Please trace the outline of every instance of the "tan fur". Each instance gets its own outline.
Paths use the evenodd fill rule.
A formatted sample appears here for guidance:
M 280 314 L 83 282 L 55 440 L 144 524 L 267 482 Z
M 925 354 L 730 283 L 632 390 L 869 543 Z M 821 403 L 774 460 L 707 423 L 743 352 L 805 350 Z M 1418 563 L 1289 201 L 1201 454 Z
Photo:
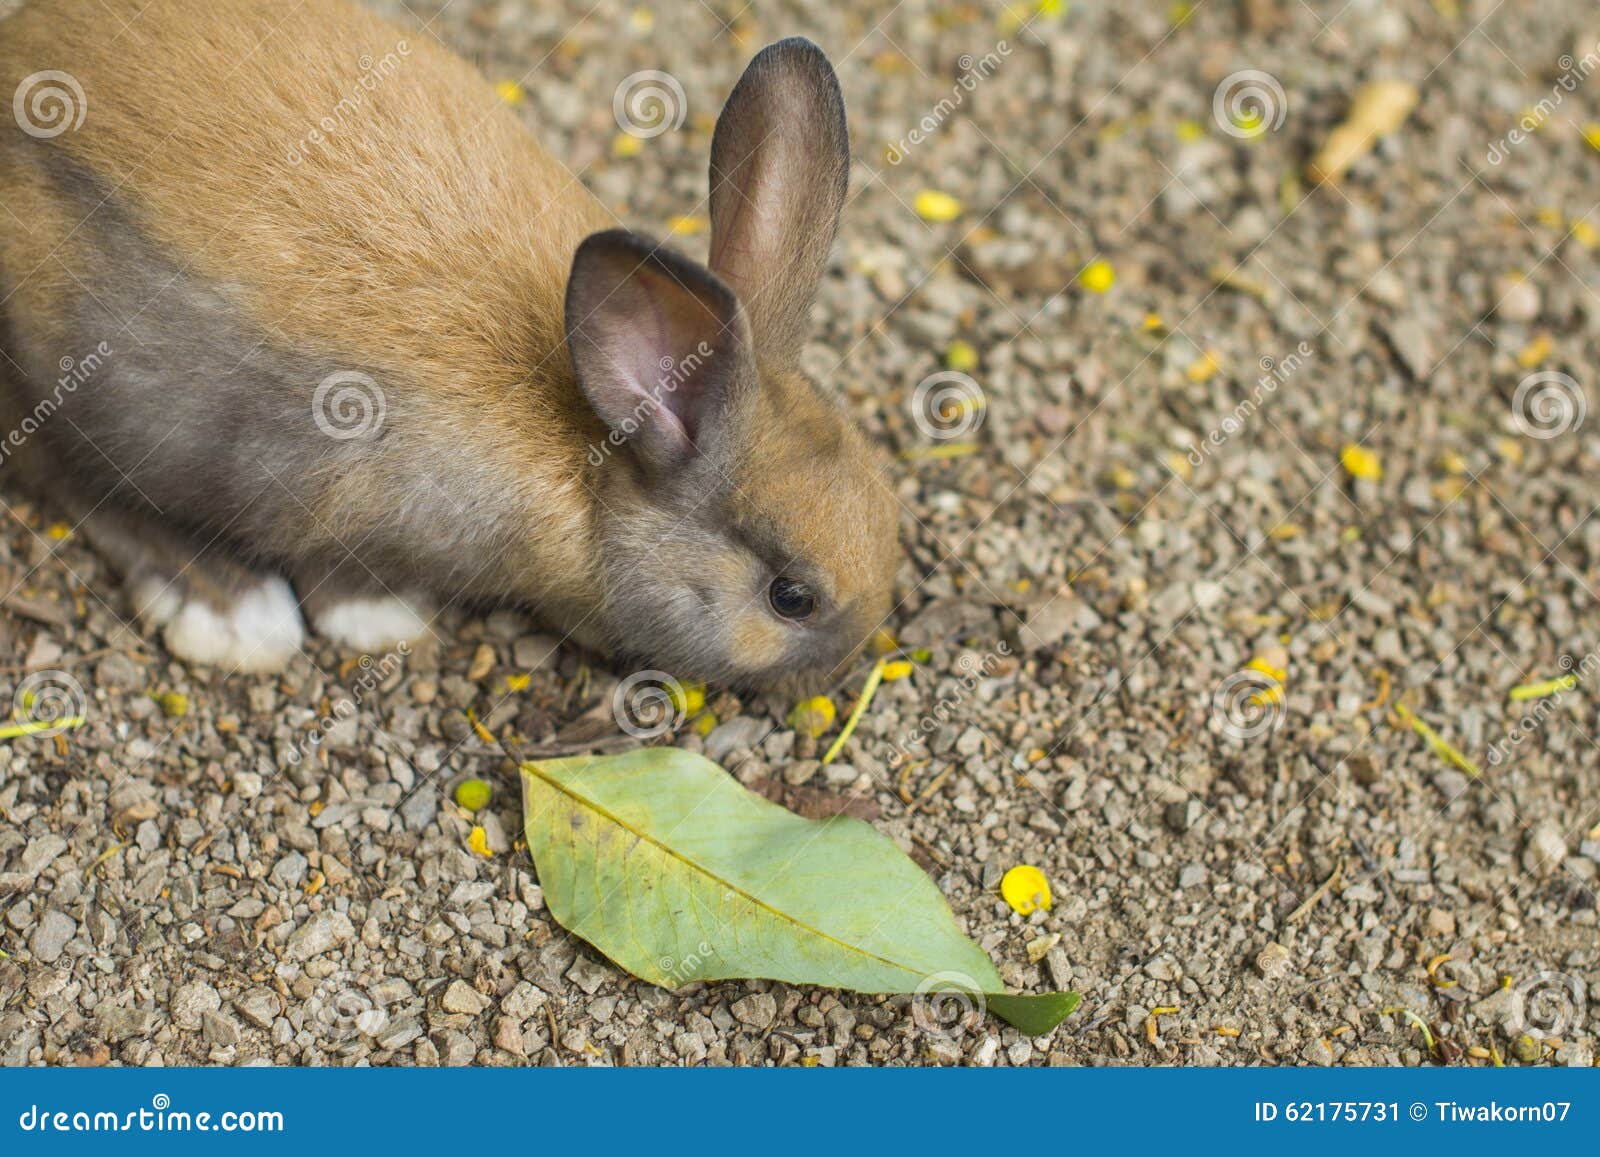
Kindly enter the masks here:
M 449 529 L 416 546 L 419 567 L 481 548 L 487 565 L 455 594 L 531 601 L 571 628 L 609 604 L 601 563 L 606 541 L 636 543 L 641 565 L 691 573 L 723 566 L 732 585 L 750 580 L 748 560 L 708 561 L 689 539 L 647 550 L 646 533 L 671 534 L 668 517 L 647 511 L 650 487 L 628 470 L 585 461 L 607 430 L 579 393 L 566 347 L 563 298 L 578 243 L 615 222 L 573 174 L 542 150 L 484 80 L 425 33 L 408 33 L 343 0 L 33 0 L 0 27 L 0 92 L 43 68 L 70 71 L 88 98 L 84 125 L 47 141 L 0 133 L 0 305 L 20 340 L 45 351 L 65 345 L 67 304 L 82 292 L 82 272 L 103 259 L 82 214 L 63 201 L 37 159 L 50 149 L 136 222 L 146 241 L 184 272 L 223 289 L 241 318 L 279 344 L 335 362 L 369 366 L 382 385 L 405 392 L 409 415 L 406 468 L 314 469 L 298 480 L 312 491 L 301 512 L 285 503 L 247 548 L 292 571 L 296 551 L 361 542 L 400 555 L 426 525 Z M 733 466 L 726 518 L 782 522 L 784 541 L 814 553 L 865 630 L 884 609 L 895 562 L 893 506 L 860 435 L 788 365 L 796 341 L 773 321 L 771 348 L 762 352 L 758 429 Z M 775 270 L 769 281 L 739 279 L 753 316 L 802 317 L 811 292 Z M 754 607 L 727 626 L 752 668 L 781 660 L 783 627 Z M 794 222 L 811 280 L 820 275 L 834 219 L 808 203 Z M 626 629 L 606 623 L 613 647 Z M 756 148 L 771 129 L 745 133 Z

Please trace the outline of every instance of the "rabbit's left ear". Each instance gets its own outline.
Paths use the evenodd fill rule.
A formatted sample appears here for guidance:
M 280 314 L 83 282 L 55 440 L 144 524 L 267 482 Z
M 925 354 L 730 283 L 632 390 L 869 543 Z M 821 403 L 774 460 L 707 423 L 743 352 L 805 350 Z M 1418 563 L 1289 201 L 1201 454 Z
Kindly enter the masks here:
M 714 133 L 710 163 L 711 269 L 734 290 L 747 314 L 760 357 L 795 360 L 806 332 L 809 308 L 819 284 L 836 230 L 848 185 L 849 141 L 843 98 L 832 66 L 814 42 L 792 37 L 768 46 L 753 59 L 725 104 Z

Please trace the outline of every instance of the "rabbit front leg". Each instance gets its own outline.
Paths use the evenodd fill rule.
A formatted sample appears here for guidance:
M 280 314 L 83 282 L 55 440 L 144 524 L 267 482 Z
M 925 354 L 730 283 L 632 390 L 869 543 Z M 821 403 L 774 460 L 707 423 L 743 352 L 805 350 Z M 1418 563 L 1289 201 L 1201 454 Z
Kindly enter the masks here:
M 299 594 L 306 619 L 316 633 L 345 648 L 373 655 L 404 645 L 414 647 L 433 637 L 431 626 L 437 614 L 431 601 L 421 592 L 392 590 L 351 552 L 344 560 L 332 563 L 312 562 L 297 566 L 293 572 L 294 585 Z
M 305 634 L 298 603 L 289 584 L 281 575 L 251 568 L 212 545 L 196 540 L 152 517 L 102 506 L 83 519 L 82 528 L 91 543 L 123 578 L 136 615 L 146 625 L 160 629 L 167 648 L 176 656 L 194 664 L 219 668 L 229 673 L 263 673 L 281 670 L 302 650 Z

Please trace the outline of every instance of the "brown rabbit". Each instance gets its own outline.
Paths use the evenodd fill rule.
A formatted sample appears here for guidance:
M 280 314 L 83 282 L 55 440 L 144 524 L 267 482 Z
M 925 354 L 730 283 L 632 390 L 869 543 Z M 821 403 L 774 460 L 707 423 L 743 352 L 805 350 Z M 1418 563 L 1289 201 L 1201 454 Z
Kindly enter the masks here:
M 24 477 L 67 505 L 127 581 L 135 606 L 180 657 L 233 670 L 272 670 L 300 650 L 303 621 L 347 647 L 375 650 L 427 631 L 432 599 L 523 604 L 584 643 L 686 677 L 765 687 L 823 676 L 852 654 L 886 614 L 897 559 L 895 502 L 866 439 L 798 369 L 798 354 L 847 188 L 848 136 L 841 94 L 827 58 L 807 40 L 783 40 L 758 54 L 729 98 L 712 143 L 710 268 L 621 228 L 569 170 L 543 152 L 480 76 L 438 45 L 339 0 L 32 0 L 0 26 L 0 95 L 12 93 L 16 124 L 0 129 L 0 398 L 7 430 L 0 477 Z

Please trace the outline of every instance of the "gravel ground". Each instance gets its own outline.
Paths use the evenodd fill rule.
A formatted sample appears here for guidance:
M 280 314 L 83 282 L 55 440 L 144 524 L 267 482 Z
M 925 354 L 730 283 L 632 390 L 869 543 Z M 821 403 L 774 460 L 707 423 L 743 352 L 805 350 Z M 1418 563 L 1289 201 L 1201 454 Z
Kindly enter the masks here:
M 894 452 L 908 554 L 894 630 L 924 661 L 878 695 L 842 761 L 827 767 L 782 721 L 788 705 L 707 693 L 717 729 L 678 735 L 794 807 L 862 812 L 928 867 L 964 924 L 1017 989 L 1078 988 L 1084 1006 L 1050 1036 L 1032 1040 L 971 1010 L 752 982 L 663 991 L 630 980 L 552 923 L 523 848 L 515 773 L 474 735 L 466 711 L 532 747 L 610 735 L 614 672 L 510 613 L 446 612 L 426 647 L 360 664 L 319 641 L 280 679 L 186 670 L 130 625 L 123 593 L 79 537 L 6 490 L 2 691 L 83 694 L 85 726 L 0 747 L 0 1062 L 107 1064 L 1468 1064 L 1594 1064 L 1599 853 L 1600 439 L 1593 365 L 1600 350 L 1600 124 L 1600 18 L 1576 5 L 1450 0 L 1023 6 L 1016 17 L 985 3 L 679 4 L 651 12 L 604 0 L 456 2 L 394 8 L 501 79 L 525 78 L 525 120 L 628 222 L 703 252 L 704 163 L 719 101 L 762 42 L 802 32 L 829 50 L 847 93 L 858 162 L 807 365 Z M 1336 185 L 1312 189 L 1303 168 L 1364 83 L 1382 77 L 1420 86 L 1420 106 Z M 685 93 L 682 127 L 619 144 L 610 100 L 624 76 L 666 71 Z M 975 404 L 945 430 L 919 412 L 916 387 L 952 358 Z M 997 897 L 999 875 L 1025 862 L 1053 881 L 1054 909 L 1019 917 Z M 495 784 L 480 855 L 451 790 L 467 774 Z M 1572 686 L 1519 702 L 1509 689 L 1569 672 Z M 928 189 L 960 200 L 953 220 L 919 217 Z M 1429 745 L 1413 717 L 1463 752 L 1478 776 Z M 1243 84 L 1266 101 L 1231 112 L 1225 96 Z

